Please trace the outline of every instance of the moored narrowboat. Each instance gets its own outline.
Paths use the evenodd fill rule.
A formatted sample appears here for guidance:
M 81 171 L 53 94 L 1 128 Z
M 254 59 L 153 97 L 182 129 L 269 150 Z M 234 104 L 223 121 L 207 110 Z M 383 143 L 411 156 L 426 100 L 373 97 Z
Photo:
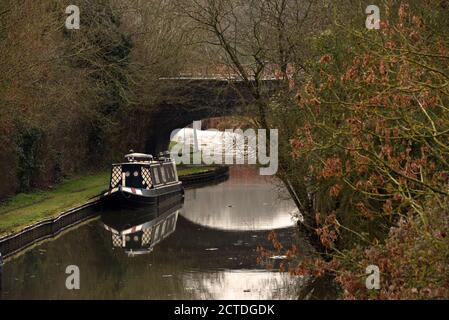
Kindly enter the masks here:
M 155 158 L 151 155 L 139 153 L 131 153 L 125 156 L 126 162 L 112 165 L 110 184 L 109 191 L 103 194 L 102 199 L 104 203 L 115 206 L 118 205 L 157 205 L 167 201 L 179 201 L 184 195 L 182 184 L 179 180 L 175 161 L 170 158 L 170 153 L 160 153 L 159 158 Z

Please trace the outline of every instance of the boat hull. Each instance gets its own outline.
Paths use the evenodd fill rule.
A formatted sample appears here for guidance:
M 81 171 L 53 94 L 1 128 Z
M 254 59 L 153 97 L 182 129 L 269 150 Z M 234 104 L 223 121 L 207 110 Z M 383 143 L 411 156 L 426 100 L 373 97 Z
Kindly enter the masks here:
M 117 207 L 123 207 L 132 206 L 130 207 L 149 206 L 153 205 L 157 206 L 178 202 L 184 198 L 184 190 L 181 181 L 173 184 L 149 190 L 124 187 L 119 187 L 111 190 L 102 196 L 102 203 L 106 208 Z

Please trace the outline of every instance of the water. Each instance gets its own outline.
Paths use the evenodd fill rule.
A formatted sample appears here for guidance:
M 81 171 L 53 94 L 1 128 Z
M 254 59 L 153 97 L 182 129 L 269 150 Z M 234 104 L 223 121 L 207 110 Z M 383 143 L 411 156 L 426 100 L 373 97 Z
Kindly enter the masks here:
M 255 160 L 257 159 L 257 137 L 245 136 L 242 133 L 217 131 L 213 130 L 200 130 L 188 128 L 185 128 L 177 132 L 178 133 L 170 140 L 179 144 L 172 150 L 173 156 L 176 156 L 181 150 L 183 154 L 192 147 L 191 146 L 201 149 L 202 154 L 210 155 L 217 154 L 224 157 L 233 157 L 244 162 L 245 158 Z M 237 141 L 242 143 L 237 148 Z
M 295 211 L 294 203 L 288 199 L 283 199 L 287 193 L 274 178 L 259 177 L 256 168 L 232 168 L 229 180 L 221 184 L 187 191 L 183 209 L 173 208 L 159 218 L 160 232 L 155 230 L 155 224 L 143 224 L 154 219 L 154 213 L 148 213 L 149 220 L 143 215 L 134 213 L 134 218 L 123 218 L 124 211 L 118 213 L 118 220 L 113 218 L 108 211 L 103 217 L 63 234 L 56 239 L 46 242 L 7 262 L 4 267 L 2 299 L 297 299 L 297 287 L 303 282 L 300 278 L 269 271 L 256 263 L 257 254 L 256 249 L 259 244 L 270 246 L 267 237 L 271 230 L 276 229 L 280 239 L 287 245 L 295 240 L 294 222 L 291 213 Z M 113 247 L 113 234 L 104 228 L 104 224 L 123 230 L 127 228 L 142 224 L 161 239 L 157 245 L 148 247 L 146 253 L 132 256 L 130 252 L 139 252 L 138 248 L 129 250 Z M 67 291 L 65 283 L 68 276 L 65 272 L 68 265 L 77 265 L 80 270 L 80 291 Z

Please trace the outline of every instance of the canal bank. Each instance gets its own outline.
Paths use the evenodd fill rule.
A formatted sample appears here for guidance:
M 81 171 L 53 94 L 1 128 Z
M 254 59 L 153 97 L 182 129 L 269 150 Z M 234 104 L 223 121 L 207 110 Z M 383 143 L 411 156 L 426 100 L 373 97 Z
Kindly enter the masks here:
M 104 228 L 108 214 L 62 233 L 58 238 L 40 244 L 20 255 L 8 260 L 4 267 L 2 299 L 220 299 L 297 299 L 297 287 L 303 285 L 303 279 L 257 264 L 258 246 L 270 246 L 271 242 L 268 237 L 272 230 L 276 230 L 280 240 L 286 248 L 296 242 L 296 229 L 291 214 L 295 207 L 281 183 L 275 177 L 267 178 L 259 176 L 256 168 L 231 167 L 229 179 L 224 182 L 203 187 L 187 188 L 185 195 L 185 202 L 177 220 L 174 233 L 157 245 L 150 254 L 130 258 L 122 249 L 114 247 L 114 234 Z M 65 269 L 72 264 L 80 268 L 80 290 L 67 290 L 65 284 L 67 276 Z M 131 213 L 124 209 L 120 214 L 126 216 Z M 272 257 L 274 265 L 277 261 L 278 257 Z
M 26 226 L 11 229 L 8 235 L 0 236 L 0 252 L 4 257 L 8 257 L 17 253 L 37 243 L 46 239 L 55 237 L 62 232 L 97 216 L 100 210 L 99 205 L 99 196 L 94 196 L 85 203 L 46 219 L 42 219 Z M 183 183 L 184 187 L 187 188 L 215 183 L 226 180 L 229 174 L 229 168 L 224 166 L 216 167 L 195 167 L 185 167 L 179 170 L 179 178 Z M 98 177 L 103 178 L 104 174 L 101 174 L 92 178 L 96 183 Z M 65 197 L 71 197 L 70 192 Z M 108 186 L 106 182 L 103 186 Z M 69 192 L 72 189 L 68 188 Z

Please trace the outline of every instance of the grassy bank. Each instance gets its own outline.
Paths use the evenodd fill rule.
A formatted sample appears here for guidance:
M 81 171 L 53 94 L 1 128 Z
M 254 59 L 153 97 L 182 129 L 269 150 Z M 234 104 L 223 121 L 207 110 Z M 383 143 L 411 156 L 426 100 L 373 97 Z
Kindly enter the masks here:
M 0 236 L 19 231 L 25 227 L 45 219 L 54 217 L 65 211 L 83 204 L 95 197 L 108 188 L 110 171 L 104 171 L 98 173 L 85 176 L 73 177 L 52 188 L 51 190 L 41 191 L 36 191 L 31 193 L 19 194 L 8 200 L 0 204 Z M 213 167 L 190 167 L 186 168 L 180 168 L 178 172 L 180 177 L 197 173 L 203 173 L 212 170 Z

